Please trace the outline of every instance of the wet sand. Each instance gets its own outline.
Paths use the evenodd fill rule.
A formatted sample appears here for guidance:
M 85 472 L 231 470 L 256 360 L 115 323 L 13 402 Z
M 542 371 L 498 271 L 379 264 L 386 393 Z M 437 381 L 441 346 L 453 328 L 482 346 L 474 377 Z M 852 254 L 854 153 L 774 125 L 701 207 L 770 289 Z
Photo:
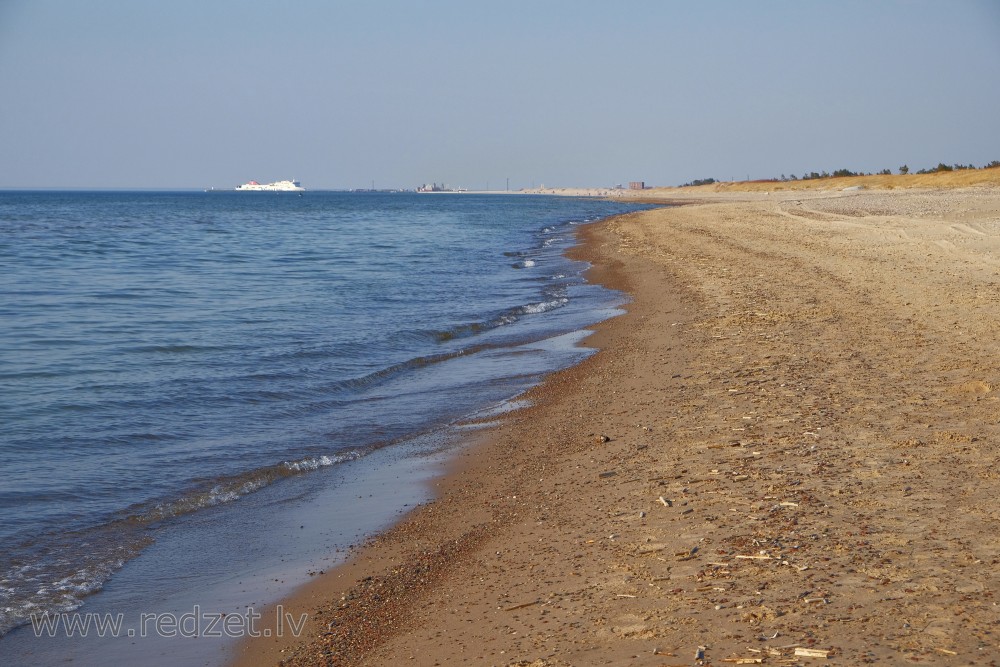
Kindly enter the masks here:
M 943 190 L 669 194 L 687 205 L 627 215 L 587 227 L 579 253 L 595 262 L 593 278 L 632 295 L 627 314 L 602 324 L 588 342 L 602 350 L 582 364 L 555 375 L 527 396 L 534 405 L 509 415 L 458 456 L 438 485 L 439 497 L 354 553 L 351 563 L 321 575 L 282 606 L 309 615 L 305 636 L 259 639 L 240 647 L 239 665 L 421 665 L 963 664 L 991 664 L 1000 659 L 1000 506 L 1000 220 L 1000 187 Z

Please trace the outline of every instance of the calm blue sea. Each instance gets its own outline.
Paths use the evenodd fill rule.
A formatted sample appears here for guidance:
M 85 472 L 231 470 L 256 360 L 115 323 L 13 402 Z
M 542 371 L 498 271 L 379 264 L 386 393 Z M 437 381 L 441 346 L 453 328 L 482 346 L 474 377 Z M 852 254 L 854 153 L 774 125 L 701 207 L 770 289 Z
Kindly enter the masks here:
M 576 225 L 639 207 L 605 201 L 549 197 L 356 193 L 241 193 L 1 192 L 0 208 L 0 635 L 26 622 L 31 613 L 73 610 L 183 518 L 248 498 L 265 489 L 277 494 L 292 479 L 360 461 L 511 398 L 556 368 L 578 360 L 586 352 L 541 343 L 592 324 L 606 315 L 619 297 L 582 279 L 583 264 L 564 258 Z

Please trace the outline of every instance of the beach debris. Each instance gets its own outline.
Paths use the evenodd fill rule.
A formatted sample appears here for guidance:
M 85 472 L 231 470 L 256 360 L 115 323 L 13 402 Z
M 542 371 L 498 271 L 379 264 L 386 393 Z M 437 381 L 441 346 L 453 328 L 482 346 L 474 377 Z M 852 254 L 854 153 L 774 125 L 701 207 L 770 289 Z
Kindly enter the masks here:
M 541 603 L 541 599 L 532 601 L 516 605 L 506 608 L 505 611 L 511 611 L 535 605 Z
M 665 507 L 671 507 L 674 505 L 673 504 L 672 500 L 668 500 L 663 497 L 664 496 L 660 496 L 657 498 L 658 502 L 662 503 Z
M 679 561 L 686 561 L 695 558 L 700 548 L 696 546 L 689 550 L 690 551 L 676 553 L 675 556 Z
M 599 473 L 599 477 L 602 478 L 608 478 L 617 475 L 617 471 L 607 471 Z
M 825 658 L 829 657 L 830 651 L 828 650 L 804 648 L 802 647 L 797 647 L 794 651 L 794 657 L 802 657 Z
M 667 545 L 663 543 L 650 543 L 652 544 L 643 545 L 638 547 L 637 552 L 638 554 L 642 555 L 654 553 L 662 551 L 667 548 Z
M 610 437 L 604 434 L 595 435 L 594 439 L 595 443 L 600 444 L 607 443 L 611 441 Z
M 742 664 L 762 664 L 764 660 L 762 657 L 742 657 L 740 658 L 726 658 L 721 661 L 725 663 Z

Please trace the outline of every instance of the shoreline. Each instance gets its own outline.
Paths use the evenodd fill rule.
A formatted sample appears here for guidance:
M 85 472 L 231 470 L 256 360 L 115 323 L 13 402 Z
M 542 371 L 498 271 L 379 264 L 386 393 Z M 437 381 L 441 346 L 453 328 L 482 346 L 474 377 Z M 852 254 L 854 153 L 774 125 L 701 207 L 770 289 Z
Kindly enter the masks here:
M 579 344 L 598 352 L 573 366 L 550 373 L 542 383 L 513 400 L 522 406 L 487 423 L 482 431 L 473 434 L 441 467 L 440 474 L 433 482 L 433 498 L 413 509 L 392 526 L 357 545 L 346 560 L 261 613 L 264 634 L 272 635 L 243 641 L 229 664 L 239 667 L 286 664 L 353 664 L 403 627 L 410 627 L 404 609 L 416 604 L 455 562 L 468 556 L 516 518 L 516 496 L 521 487 L 511 472 L 528 465 L 515 441 L 536 418 L 535 413 L 557 393 L 588 376 L 607 339 L 616 335 L 605 330 L 626 317 L 629 303 L 620 307 L 627 312 L 587 327 L 591 333 Z M 358 600 L 347 619 L 335 623 L 347 630 L 338 639 L 338 658 L 326 653 L 315 663 L 308 654 L 328 637 L 331 618 L 339 613 L 343 598 Z M 609 220 L 636 214 L 628 213 L 584 226 L 577 231 L 579 242 L 566 254 L 572 259 L 593 262 L 595 258 L 589 247 L 597 241 L 600 226 Z M 277 637 L 274 610 L 278 604 L 295 619 L 305 612 L 311 618 L 302 637 Z M 626 278 L 613 267 L 597 264 L 587 270 L 588 281 L 628 294 Z M 385 589 L 392 589 L 392 598 L 386 609 L 372 616 L 373 608 Z M 358 582 L 375 584 L 358 589 Z
M 498 665 L 669 664 L 745 660 L 798 664 L 821 657 L 844 664 L 878 661 L 933 662 L 951 657 L 972 665 L 1000 657 L 994 602 L 1000 513 L 993 508 L 1000 435 L 994 415 L 1000 396 L 995 252 L 1000 252 L 1000 189 L 983 187 L 961 190 L 747 194 L 698 192 L 692 205 L 627 214 L 586 227 L 575 252 L 593 260 L 592 279 L 631 295 L 626 314 L 598 324 L 586 345 L 602 350 L 576 366 L 555 373 L 526 396 L 533 404 L 505 417 L 460 454 L 436 485 L 437 497 L 355 552 L 351 560 L 282 602 L 285 609 L 309 614 L 306 641 L 255 640 L 241 646 L 233 664 L 494 664 Z
M 413 196 L 391 207 L 363 197 L 346 196 L 281 220 L 280 229 L 263 224 L 256 233 L 292 245 L 308 237 L 318 249 L 328 241 L 339 248 L 290 262 L 269 263 L 270 252 L 261 246 L 263 268 L 305 281 L 294 302 L 305 307 L 313 296 L 326 303 L 325 291 L 304 289 L 336 275 L 353 285 L 337 294 L 337 309 L 365 314 L 356 327 L 322 326 L 322 318 L 301 318 L 307 307 L 290 310 L 272 340 L 260 333 L 244 351 L 245 373 L 229 362 L 219 383 L 202 377 L 204 367 L 234 360 L 229 349 L 243 349 L 237 339 L 225 339 L 235 348 L 150 346 L 128 360 L 142 379 L 150 379 L 148 362 L 193 380 L 183 393 L 136 381 L 133 399 L 150 421 L 169 425 L 171 415 L 205 415 L 205 423 L 168 438 L 179 443 L 207 432 L 197 454 L 172 456 L 164 465 L 134 468 L 135 483 L 102 501 L 123 510 L 106 526 L 100 513 L 78 515 L 87 531 L 13 543 L 5 612 L 0 654 L 19 662 L 30 656 L 96 664 L 110 657 L 159 653 L 194 661 L 194 644 L 204 644 L 205 661 L 220 662 L 221 644 L 247 633 L 235 631 L 178 643 L 172 633 L 148 632 L 142 618 L 179 618 L 196 608 L 229 616 L 284 597 L 316 571 L 328 569 L 344 548 L 398 520 L 414 503 L 394 459 L 445 446 L 459 419 L 484 416 L 553 370 L 590 354 L 574 346 L 581 329 L 615 309 L 620 297 L 582 281 L 583 264 L 566 261 L 564 252 L 582 222 L 631 207 L 596 201 L 553 201 L 418 203 Z M 119 629 L 82 641 L 59 630 L 42 638 L 34 621 L 45 609 L 65 627 L 77 620 L 120 618 Z M 201 285 L 232 285 L 238 294 L 260 294 L 239 289 L 241 272 L 222 262 L 192 284 L 193 295 Z M 398 270 L 413 298 L 386 297 L 380 282 L 351 278 L 377 270 L 385 281 Z M 220 224 L 199 231 L 211 236 L 244 218 L 237 201 L 210 206 Z M 35 197 L 42 220 L 92 205 L 89 198 L 70 198 L 65 209 L 52 205 L 63 198 Z M 113 450 L 93 452 L 85 479 L 113 481 Z M 150 215 L 170 215 L 154 198 L 107 196 L 99 210 L 131 202 Z M 331 236 L 315 220 L 334 222 L 345 211 L 375 223 Z M 172 323 L 149 334 L 174 338 L 208 335 L 196 321 Z M 439 249 L 423 223 L 402 232 L 392 220 L 411 219 L 411 211 L 453 241 Z M 53 483 L 70 490 L 77 466 L 54 459 Z M 384 489 L 352 493 L 375 467 Z M 268 375 L 286 391 L 269 392 L 261 388 L 260 363 L 276 374 Z M 175 197 L 169 211 L 201 206 L 193 194 Z M 31 483 L 30 463 L 11 469 L 12 483 Z M 34 505 L 13 509 L 11 528 L 24 524 Z M 218 412 L 213 400 L 229 394 L 245 398 Z M 412 492 L 420 501 L 429 497 L 430 483 L 422 478 Z M 199 388 L 210 385 L 213 401 L 193 400 Z M 431 289 L 423 287 L 439 268 L 456 265 L 462 270 L 442 270 Z M 165 312 L 180 302 L 165 297 L 160 305 Z M 410 248 L 401 259 L 384 249 Z M 177 401 L 142 402 L 163 394 Z M 175 240 L 166 225 L 162 247 Z M 25 405 L 39 404 L 24 387 Z M 370 338 L 374 346 L 342 343 Z M 349 256 L 348 266 L 328 258 Z M 82 437 L 66 424 L 68 438 Z M 181 247 L 177 261 L 190 261 Z M 119 339 L 109 333 L 108 350 Z M 170 452 L 189 448 L 164 444 Z

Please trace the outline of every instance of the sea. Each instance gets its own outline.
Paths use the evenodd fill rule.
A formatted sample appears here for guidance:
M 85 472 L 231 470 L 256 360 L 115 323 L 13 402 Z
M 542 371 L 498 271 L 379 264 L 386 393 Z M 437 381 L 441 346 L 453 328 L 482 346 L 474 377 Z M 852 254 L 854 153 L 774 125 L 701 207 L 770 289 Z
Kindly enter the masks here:
M 435 465 L 469 439 L 472 428 L 519 404 L 517 397 L 554 370 L 576 363 L 592 352 L 580 344 L 588 327 L 619 312 L 624 296 L 584 280 L 587 264 L 565 257 L 579 226 L 642 206 L 598 199 L 497 194 L 168 192 L 2 192 L 0 203 L 0 664 L 39 664 L 68 661 L 81 665 L 138 660 L 144 664 L 222 664 L 225 648 L 138 625 L 139 619 L 233 614 L 274 601 L 338 560 L 350 546 L 390 524 L 432 493 Z M 112 633 L 81 625 L 99 618 L 116 618 L 125 625 Z

